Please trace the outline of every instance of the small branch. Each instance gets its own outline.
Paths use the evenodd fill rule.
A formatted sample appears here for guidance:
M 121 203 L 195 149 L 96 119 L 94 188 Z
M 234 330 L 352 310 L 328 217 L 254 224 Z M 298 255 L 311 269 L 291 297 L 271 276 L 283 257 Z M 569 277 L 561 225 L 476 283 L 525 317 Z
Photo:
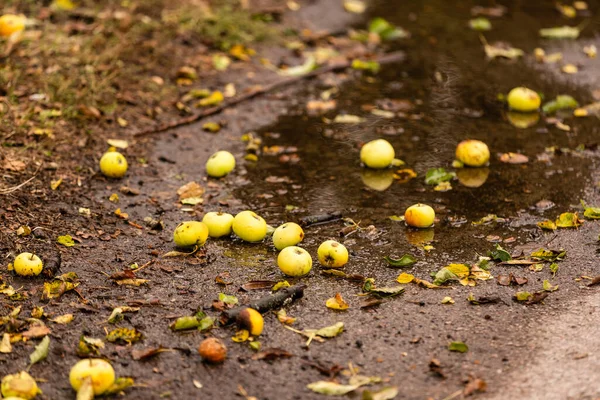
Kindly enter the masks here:
M 316 77 L 325 73 L 346 69 L 352 66 L 352 60 L 336 63 L 319 68 L 305 75 L 286 78 L 261 87 L 245 94 L 225 102 L 218 106 L 206 109 L 197 114 L 192 115 L 173 122 L 162 124 L 155 128 L 148 130 L 138 132 L 133 135 L 136 137 L 145 136 L 166 131 L 175 128 L 191 124 L 211 115 L 217 114 L 226 109 L 259 96 L 291 85 L 300 81 Z M 375 60 L 381 64 L 388 64 L 404 60 L 405 56 L 403 52 L 398 51 L 383 55 Z
M 327 213 L 327 214 L 307 216 L 300 219 L 300 225 L 305 226 L 320 224 L 340 220 L 342 217 L 342 213 L 337 211 L 335 212 Z
M 299 284 L 286 288 L 282 289 L 272 295 L 266 296 L 252 302 L 246 306 L 242 306 L 227 310 L 222 313 L 220 318 L 220 322 L 225 325 L 235 321 L 241 311 L 248 307 L 252 308 L 262 313 L 281 307 L 286 304 L 303 297 L 304 290 L 307 286 L 303 284 Z
M 36 178 L 37 175 L 41 168 L 41 164 L 36 171 L 35 171 L 33 176 L 27 180 L 18 185 L 8 188 L 4 189 L 0 189 L 0 195 L 7 195 L 16 191 L 23 187 L 29 183 Z

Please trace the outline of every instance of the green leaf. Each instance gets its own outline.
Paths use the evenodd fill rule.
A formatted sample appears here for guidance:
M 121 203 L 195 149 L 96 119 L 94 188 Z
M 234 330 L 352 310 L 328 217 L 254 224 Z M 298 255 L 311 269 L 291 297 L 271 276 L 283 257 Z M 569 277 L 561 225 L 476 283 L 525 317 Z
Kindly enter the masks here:
M 67 247 L 70 247 L 75 246 L 75 243 L 71 235 L 65 235 L 63 236 L 59 236 L 57 239 L 57 243 L 61 244 Z
M 378 17 L 370 21 L 368 29 L 370 33 L 374 33 L 379 35 L 381 39 L 385 41 L 397 39 L 402 38 L 406 38 L 410 36 L 408 32 L 401 28 L 397 27 L 390 23 L 386 20 L 380 17 Z
M 498 244 L 496 244 L 494 250 L 490 252 L 489 253 L 490 258 L 495 261 L 499 261 L 503 262 L 511 260 L 512 258 L 510 254 Z
M 532 258 L 540 260 L 553 262 L 563 260 L 566 255 L 566 251 L 562 250 L 548 250 L 542 248 L 532 253 L 531 256 Z
M 425 183 L 429 185 L 437 185 L 442 182 L 446 182 L 452 180 L 456 175 L 456 173 L 447 171 L 443 168 L 431 168 L 426 173 Z
M 117 394 L 134 385 L 135 383 L 133 378 L 127 377 L 118 377 L 114 382 L 102 395 L 104 396 L 108 396 Z
M 344 324 L 345 323 L 341 322 L 336 323 L 336 324 L 313 331 L 314 330 L 306 330 L 307 334 L 309 331 L 312 332 L 318 336 L 326 338 L 332 338 L 337 336 L 344 331 Z
M 528 301 L 532 296 L 532 294 L 528 292 L 524 291 L 520 291 L 515 294 L 515 299 L 520 302 Z
M 391 257 L 387 256 L 384 257 L 384 260 L 391 266 L 400 268 L 409 266 L 415 264 L 418 260 L 413 256 L 409 254 L 404 254 L 403 256 L 398 259 L 395 259 Z
M 317 68 L 317 64 L 316 60 L 314 56 L 310 55 L 302 65 L 297 66 L 278 70 L 278 74 L 282 76 L 302 76 L 307 74 Z
M 200 320 L 200 324 L 198 326 L 198 330 L 202 332 L 203 332 L 213 327 L 214 326 L 215 318 L 211 317 L 205 317 Z
M 180 317 L 174 322 L 170 325 L 170 329 L 174 331 L 179 331 L 184 330 L 195 329 L 200 326 L 202 320 L 194 316 L 183 316 L 185 317 Z
M 548 102 L 543 105 L 542 109 L 545 114 L 549 114 L 554 113 L 559 110 L 566 109 L 573 109 L 579 107 L 579 103 L 570 95 L 558 95 L 555 99 Z
M 481 17 L 473 19 L 472 18 L 469 22 L 469 27 L 474 30 L 481 31 L 488 31 L 492 29 L 492 24 L 487 18 Z
M 448 350 L 451 351 L 456 352 L 465 353 L 468 351 L 468 347 L 465 343 L 458 341 L 454 341 L 456 342 L 451 342 L 448 346 Z
M 584 213 L 584 217 L 590 219 L 600 219 L 600 207 L 586 207 Z
M 554 286 L 548 281 L 550 280 L 544 280 L 543 283 L 543 290 L 548 292 L 552 292 L 558 290 L 558 285 Z
M 29 355 L 30 361 L 30 366 L 39 362 L 43 360 L 48 356 L 50 340 L 49 336 L 45 336 L 40 343 L 36 346 L 34 351 Z
M 552 263 L 549 267 L 549 268 L 552 273 L 554 277 L 558 271 L 559 267 L 560 266 L 556 263 Z
M 342 396 L 347 394 L 357 389 L 360 386 L 352 385 L 344 385 L 328 381 L 317 381 L 307 385 L 307 388 L 314 392 L 326 395 L 335 396 Z
M 374 74 L 378 73 L 380 69 L 380 64 L 376 61 L 363 61 L 358 59 L 354 59 L 352 63 L 351 68 L 357 70 L 363 70 L 368 71 Z
M 227 295 L 223 293 L 219 293 L 219 301 L 229 305 L 235 305 L 239 303 L 239 301 L 236 296 L 231 295 Z
M 564 25 L 566 26 L 541 29 L 539 31 L 539 35 L 544 38 L 553 39 L 577 39 L 581 31 L 580 27 L 573 27 Z
M 404 290 L 405 290 L 403 286 L 396 286 L 392 287 L 373 288 L 367 293 L 380 297 L 390 297 L 398 295 L 404 292 Z
M 549 230 L 556 230 L 557 228 L 556 224 L 554 221 L 550 220 L 546 220 L 544 221 L 538 222 L 537 225 L 539 227 L 542 229 Z
M 399 393 L 399 388 L 394 386 L 392 387 L 385 387 L 377 391 L 373 392 L 369 391 L 370 390 L 365 390 L 362 395 L 362 400 L 391 400 L 397 397 Z

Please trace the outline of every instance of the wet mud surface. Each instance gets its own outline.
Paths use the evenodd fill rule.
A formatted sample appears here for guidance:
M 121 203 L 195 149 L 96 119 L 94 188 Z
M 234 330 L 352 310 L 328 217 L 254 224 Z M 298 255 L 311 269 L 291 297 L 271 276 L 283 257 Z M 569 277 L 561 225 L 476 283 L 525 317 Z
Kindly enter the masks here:
M 306 384 L 328 378 L 310 365 L 358 367 L 361 374 L 381 377 L 387 385 L 398 386 L 403 399 L 444 399 L 462 389 L 466 380 L 476 377 L 487 381 L 487 393 L 480 398 L 592 399 L 600 396 L 596 382 L 599 359 L 596 323 L 600 296 L 579 277 L 598 275 L 598 222 L 587 221 L 578 229 L 545 233 L 535 223 L 580 208 L 579 200 L 600 205 L 597 143 L 600 137 L 597 118 L 566 119 L 572 130 L 566 133 L 541 120 L 525 130 L 514 127 L 497 95 L 523 83 L 550 98 L 566 92 L 585 104 L 593 101 L 592 90 L 598 88 L 598 60 L 579 58 L 582 73 L 567 77 L 555 66 L 537 64 L 530 55 L 519 61 L 486 60 L 477 34 L 466 28 L 473 2 L 458 2 L 455 8 L 442 1 L 380 2 L 368 10 L 365 19 L 381 15 L 412 32 L 412 38 L 394 45 L 406 53 L 406 61 L 384 67 L 376 77 L 348 70 L 343 76 L 327 75 L 238 106 L 217 116 L 228 124 L 218 135 L 201 131 L 201 123 L 142 139 L 136 145 L 148 160 L 147 165 L 134 164 L 124 181 L 93 180 L 89 199 L 77 199 L 77 205 L 94 209 L 93 219 L 78 215 L 76 209 L 65 203 L 55 216 L 60 235 L 70 232 L 86 239 L 74 249 L 62 250 L 62 271 L 76 271 L 83 283 L 80 296 L 72 292 L 47 306 L 57 316 L 77 309 L 75 321 L 65 327 L 52 325 L 51 368 L 41 363 L 30 368 L 49 400 L 73 397 L 66 378 L 80 334 L 103 338 L 113 326 L 105 323 L 113 307 L 133 304 L 141 308 L 118 325 L 143 331 L 144 340 L 132 346 L 108 345 L 102 353 L 112 360 L 118 376 L 133 376 L 137 387 L 127 390 L 126 399 L 175 399 L 238 398 L 239 386 L 258 399 L 317 399 L 323 396 L 308 391 Z M 285 307 L 298 329 L 323 327 L 342 321 L 346 326 L 341 336 L 304 348 L 304 338 L 284 328 L 273 313 L 266 313 L 262 347 L 287 349 L 294 357 L 272 361 L 252 360 L 253 351 L 245 344 L 231 342 L 235 329 L 221 326 L 207 334 L 223 339 L 229 348 L 228 360 L 220 367 L 203 364 L 195 349 L 205 335 L 198 332 L 174 333 L 167 328 L 175 318 L 203 309 L 210 315 L 219 316 L 210 306 L 220 292 L 235 295 L 244 304 L 270 292 L 238 290 L 249 280 L 284 280 L 275 262 L 277 253 L 270 243 L 246 244 L 234 239 L 209 240 L 206 258 L 160 258 L 172 248 L 172 231 L 180 221 L 200 218 L 206 212 L 220 209 L 234 214 L 249 207 L 274 226 L 306 216 L 338 211 L 367 228 L 341 238 L 342 221 L 307 227 L 302 245 L 314 256 L 319 243 L 331 237 L 347 245 L 351 255 L 344 272 L 373 278 L 382 286 L 393 286 L 400 271 L 431 281 L 431 273 L 450 263 L 474 263 L 499 241 L 512 255 L 544 247 L 568 251 L 554 278 L 546 266 L 539 273 L 522 266 L 493 266 L 492 276 L 511 273 L 529 278 L 523 287 L 500 287 L 494 278 L 471 287 L 453 283 L 446 289 L 429 289 L 407 283 L 405 293 L 371 309 L 361 309 L 361 284 L 323 275 L 316 263 L 309 277 L 287 280 L 308 285 L 303 298 Z M 488 41 L 505 40 L 529 53 L 537 46 L 575 54 L 598 34 L 596 16 L 577 42 L 544 42 L 537 39 L 538 28 L 564 24 L 550 2 L 513 2 L 504 2 L 509 11 L 486 36 Z M 484 140 L 492 150 L 490 166 L 476 174 L 480 187 L 467 187 L 469 176 L 452 182 L 453 190 L 439 193 L 423 182 L 427 168 L 451 168 L 456 144 L 466 138 Z M 358 153 L 362 143 L 380 137 L 389 140 L 402 160 L 419 175 L 406 183 L 361 168 Z M 278 155 L 260 154 L 258 162 L 243 161 L 246 144 L 239 139 L 250 130 L 268 146 L 297 147 L 298 163 L 282 163 Z M 389 218 L 417 202 L 432 204 L 438 217 L 434 228 L 422 233 Z M 235 172 L 224 179 L 205 181 L 204 163 L 211 153 L 223 149 L 231 151 L 239 162 Z M 164 221 L 163 232 L 135 228 L 111 214 L 116 206 L 107 199 L 123 185 L 139 190 L 139 196 L 120 195 L 119 208 L 138 224 L 148 217 Z M 153 261 L 139 276 L 150 282 L 142 287 L 116 286 L 105 277 L 135 262 L 140 265 Z M 538 291 L 546 278 L 560 287 L 541 304 L 525 306 L 512 300 L 516 290 Z M 178 204 L 176 190 L 191 180 L 206 187 L 203 206 L 188 207 Z M 337 109 L 320 116 L 307 115 L 306 103 L 335 85 Z M 33 347 L 28 343 L 1 357 L 0 372 L 22 364 Z M 404 107 L 391 119 L 373 116 L 368 109 L 389 103 L 389 99 L 401 99 Z M 176 349 L 145 361 L 133 361 L 131 350 L 158 345 Z M 382 257 L 412 253 L 419 262 L 402 270 L 388 267 Z M 325 307 L 325 301 L 339 291 L 351 308 L 339 313 Z M 517 151 L 530 157 L 526 165 L 500 163 L 498 154 Z M 366 118 L 360 124 L 339 124 L 323 121 L 345 113 Z M 465 299 L 472 293 L 477 297 L 499 297 L 496 304 L 472 305 Z M 451 341 L 464 341 L 469 347 L 467 354 L 451 353 L 446 348 Z M 24 246 L 48 256 L 48 245 L 42 238 Z M 31 280 L 10 277 L 13 287 L 34 288 Z M 445 378 L 430 372 L 430 359 L 439 359 Z M 471 223 L 493 213 L 504 220 L 480 225 Z M 423 236 L 434 246 L 429 252 L 416 244 Z M 217 284 L 214 278 L 227 272 L 228 286 Z M 574 151 L 550 154 L 546 149 L 552 146 Z M 456 300 L 454 305 L 440 304 L 447 295 Z M 29 313 L 36 299 L 25 306 Z M 582 144 L 587 150 L 575 151 Z

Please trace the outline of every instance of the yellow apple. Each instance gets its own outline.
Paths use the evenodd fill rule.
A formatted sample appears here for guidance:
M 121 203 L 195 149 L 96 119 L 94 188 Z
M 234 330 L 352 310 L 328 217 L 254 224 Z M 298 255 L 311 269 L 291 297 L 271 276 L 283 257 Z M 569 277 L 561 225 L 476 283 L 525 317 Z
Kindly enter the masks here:
M 263 332 L 264 322 L 263 316 L 256 310 L 251 308 L 247 307 L 240 312 L 237 319 L 237 323 L 240 328 L 248 330 L 251 336 L 259 336 Z
M 1 383 L 1 393 L 4 398 L 13 397 L 29 400 L 35 398 L 38 394 L 42 393 L 38 387 L 36 382 L 25 370 L 18 373 L 4 376 Z
M 187 221 L 179 224 L 174 231 L 173 238 L 176 246 L 182 247 L 203 246 L 208 237 L 209 231 L 208 227 L 204 223 L 197 221 Z
M 264 219 L 252 211 L 246 210 L 237 214 L 234 219 L 232 225 L 233 232 L 244 241 L 253 242 L 257 242 L 262 240 L 265 238 L 267 231 L 267 225 Z
M 390 143 L 383 139 L 377 139 L 364 144 L 360 151 L 360 156 L 361 162 L 365 164 L 368 168 L 381 169 L 389 167 L 393 162 L 395 155 L 394 149 Z
M 486 181 L 488 177 L 490 172 L 488 168 L 462 168 L 457 170 L 457 176 L 460 183 L 464 186 L 472 188 L 476 188 L 482 186 Z
M 298 277 L 303 276 L 309 273 L 312 267 L 312 259 L 309 253 L 305 250 L 296 246 L 290 246 L 284 248 L 279 254 L 277 260 L 278 268 L 286 275 L 294 277 Z
M 22 15 L 6 14 L 0 17 L 0 36 L 4 37 L 8 37 L 17 32 L 23 31 L 25 29 L 26 17 Z
M 464 164 L 464 165 L 472 167 L 481 167 L 488 163 L 490 156 L 489 148 L 484 142 L 477 140 L 464 140 L 459 143 L 456 149 L 456 158 Z
M 516 111 L 527 112 L 538 110 L 541 104 L 541 99 L 538 93 L 530 89 L 523 87 L 516 87 L 511 90 L 507 96 L 507 100 L 509 108 Z
M 432 207 L 421 203 L 409 206 L 405 212 L 405 222 L 410 226 L 418 228 L 428 228 L 433 225 L 435 218 L 435 213 Z
M 276 228 L 273 234 L 273 241 L 274 245 L 277 250 L 281 250 L 285 248 L 290 246 L 294 246 L 302 241 L 304 237 L 304 233 L 301 227 L 297 224 L 292 222 L 288 222 L 283 224 Z
M 219 178 L 224 176 L 230 173 L 235 167 L 236 163 L 235 158 L 230 152 L 224 151 L 216 151 L 208 160 L 206 164 L 206 170 L 208 175 L 215 178 Z
M 85 378 L 90 377 L 95 395 L 99 395 L 105 392 L 115 381 L 115 373 L 113 368 L 110 363 L 102 359 L 85 359 L 79 361 L 71 368 L 69 378 L 72 388 L 76 391 L 78 391 L 82 384 Z
M 114 151 L 109 151 L 104 154 L 101 159 L 99 164 L 101 172 L 107 177 L 112 178 L 119 178 L 123 177 L 126 173 L 128 168 L 128 164 L 126 159 L 121 153 Z
M 391 169 L 380 170 L 366 169 L 361 170 L 361 178 L 364 185 L 374 190 L 379 191 L 384 191 L 389 188 L 392 184 L 394 180 L 394 171 Z
M 13 263 L 13 267 L 15 272 L 19 275 L 24 276 L 30 276 L 39 275 L 43 268 L 43 262 L 38 256 L 27 252 L 25 252 L 18 255 L 15 259 Z
M 234 218 L 232 214 L 220 212 L 209 212 L 204 215 L 202 222 L 208 227 L 209 236 L 213 238 L 217 238 L 230 235 L 232 231 L 232 226 Z
M 319 263 L 324 266 L 332 268 L 338 268 L 344 266 L 348 262 L 349 254 L 347 248 L 339 242 L 332 240 L 327 240 L 320 245 L 317 251 Z

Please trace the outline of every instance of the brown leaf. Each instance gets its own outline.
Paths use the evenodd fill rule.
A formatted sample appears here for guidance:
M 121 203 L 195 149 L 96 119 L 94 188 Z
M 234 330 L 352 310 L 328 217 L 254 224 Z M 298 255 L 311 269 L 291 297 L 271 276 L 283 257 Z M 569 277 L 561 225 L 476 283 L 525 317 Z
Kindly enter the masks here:
M 159 347 L 151 347 L 140 349 L 133 349 L 131 353 L 132 354 L 132 358 L 137 361 L 147 359 L 152 357 L 162 352 L 169 351 L 170 351 L 170 349 L 161 347 L 160 345 Z
M 523 164 L 528 162 L 529 158 L 526 156 L 522 154 L 509 152 L 510 153 L 505 153 L 500 156 L 500 161 L 505 163 L 514 164 Z
M 592 279 L 590 283 L 589 282 L 587 286 L 594 286 L 600 284 L 600 276 L 596 276 L 596 277 Z
M 89 118 L 100 119 L 101 117 L 101 113 L 97 108 L 89 106 L 81 105 L 79 106 L 78 107 L 78 111 L 84 116 Z
M 443 379 L 446 379 L 446 376 L 442 369 L 441 363 L 438 359 L 434 358 L 432 358 L 429 364 L 429 368 L 430 372 L 434 373 L 434 374 Z
M 464 396 L 469 396 L 477 392 L 485 392 L 487 389 L 487 385 L 485 381 L 481 379 L 477 378 L 478 379 L 473 379 L 468 382 L 463 391 Z
M 191 198 L 201 198 L 204 193 L 204 188 L 197 183 L 192 181 L 180 187 L 177 191 L 180 201 Z
M 383 303 L 383 301 L 379 299 L 373 298 L 369 298 L 361 303 L 360 308 L 364 309 L 366 308 L 370 308 L 378 306 Z
M 43 325 L 36 325 L 34 326 L 33 326 L 28 330 L 22 333 L 22 336 L 29 339 L 38 338 L 46 336 L 46 335 L 50 334 L 51 331 L 47 326 Z
M 134 279 L 136 278 L 135 273 L 131 270 L 123 270 L 112 274 L 109 278 L 109 279 L 116 280 L 130 279 Z
M 528 279 L 525 277 L 518 277 L 511 273 L 508 275 L 501 275 L 497 276 L 498 284 L 503 286 L 516 285 L 522 285 L 527 283 Z
M 289 358 L 295 356 L 283 349 L 277 348 L 269 348 L 257 353 L 251 357 L 253 361 L 254 360 L 267 360 L 267 361 L 276 359 L 281 358 Z
M 525 304 L 530 305 L 539 303 L 543 301 L 549 294 L 549 292 L 543 291 L 541 292 L 535 292 Z
M 276 283 L 277 285 L 277 281 L 265 280 L 253 280 L 255 281 L 250 281 L 241 286 L 241 289 L 245 291 L 271 289 Z
M 1 168 L 10 171 L 17 172 L 22 171 L 26 168 L 26 164 L 22 161 L 14 159 L 6 158 Z

